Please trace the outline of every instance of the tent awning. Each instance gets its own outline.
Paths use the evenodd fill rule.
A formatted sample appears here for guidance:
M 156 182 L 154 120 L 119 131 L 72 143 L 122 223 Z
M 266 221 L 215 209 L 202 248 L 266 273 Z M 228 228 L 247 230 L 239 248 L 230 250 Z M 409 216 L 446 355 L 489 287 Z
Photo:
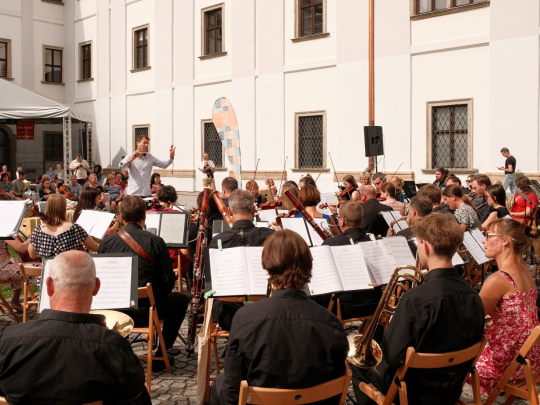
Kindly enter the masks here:
M 48 118 L 58 118 L 71 117 L 84 122 L 93 122 L 92 115 L 81 112 L 17 85 L 6 80 L 0 79 L 0 119 L 25 119 Z

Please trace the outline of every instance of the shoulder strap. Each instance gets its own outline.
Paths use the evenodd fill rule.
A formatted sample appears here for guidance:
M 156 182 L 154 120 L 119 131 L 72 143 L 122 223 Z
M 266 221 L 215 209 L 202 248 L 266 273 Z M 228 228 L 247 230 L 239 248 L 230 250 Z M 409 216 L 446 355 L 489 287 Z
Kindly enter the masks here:
M 511 282 L 517 293 L 519 290 L 515 282 L 512 277 L 508 273 L 501 270 L 499 270 L 499 273 L 509 281 Z
M 124 229 L 117 232 L 124 242 L 129 246 L 143 259 L 154 266 L 158 263 L 130 236 Z

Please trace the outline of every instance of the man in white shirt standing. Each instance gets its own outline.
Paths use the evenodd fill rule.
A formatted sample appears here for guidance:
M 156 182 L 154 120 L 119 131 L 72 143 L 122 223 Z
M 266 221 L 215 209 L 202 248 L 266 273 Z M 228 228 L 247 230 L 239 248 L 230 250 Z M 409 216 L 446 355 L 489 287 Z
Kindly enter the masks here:
M 206 174 L 207 178 L 203 178 L 203 187 L 209 187 L 213 190 L 216 190 L 215 183 L 214 175 L 215 169 L 215 165 L 213 161 L 209 159 L 208 153 L 203 153 L 203 161 L 201 162 L 201 166 L 200 171 Z
M 89 165 L 87 161 L 83 159 L 81 154 L 78 154 L 75 160 L 71 162 L 69 169 L 70 172 L 77 176 L 77 181 L 82 187 L 87 182 L 88 172 L 90 170 Z
M 169 150 L 170 158 L 164 161 L 158 159 L 148 152 L 149 137 L 145 135 L 139 135 L 136 141 L 136 151 L 122 159 L 120 166 L 127 169 L 129 173 L 129 181 L 126 190 L 126 194 L 143 197 L 151 197 L 151 182 L 152 167 L 155 166 L 164 169 L 171 165 L 175 156 L 175 148 L 172 144 Z

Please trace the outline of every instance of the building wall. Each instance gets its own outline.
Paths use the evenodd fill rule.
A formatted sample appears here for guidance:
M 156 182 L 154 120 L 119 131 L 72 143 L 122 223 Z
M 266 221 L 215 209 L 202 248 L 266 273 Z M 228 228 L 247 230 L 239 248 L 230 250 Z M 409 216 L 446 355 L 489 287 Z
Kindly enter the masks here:
M 295 113 L 314 111 L 326 112 L 326 166 L 319 178 L 321 189 L 333 189 L 334 166 L 337 174 L 362 172 L 369 162 L 364 153 L 363 127 L 368 121 L 368 0 L 326 0 L 326 37 L 302 42 L 294 41 L 296 13 L 294 0 L 224 0 L 224 55 L 211 59 L 202 58 L 202 10 L 220 3 L 210 0 L 91 0 L 67 1 L 64 7 L 42 1 L 0 0 L 0 38 L 12 38 L 14 82 L 93 114 L 94 157 L 105 167 L 116 167 L 122 157 L 133 150 L 133 125 L 150 124 L 151 152 L 164 159 L 171 144 L 177 145 L 175 163 L 162 174 L 165 182 L 185 190 L 201 189 L 202 121 L 210 119 L 214 100 L 225 95 L 235 107 L 241 136 L 243 169 L 250 178 L 259 160 L 258 172 L 278 179 L 287 157 L 287 178 L 297 181 L 304 172 L 295 168 Z M 485 172 L 496 174 L 495 167 L 503 163 L 499 150 L 506 145 L 518 158 L 518 169 L 529 174 L 539 171 L 539 45 L 540 9 L 536 0 L 523 0 L 518 9 L 513 3 L 496 1 L 455 12 L 412 18 L 410 1 L 377 0 L 375 14 L 375 122 L 384 128 L 385 157 L 378 159 L 378 169 L 422 182 L 433 180 L 433 170 L 427 167 L 427 103 L 472 98 L 472 168 L 457 173 L 463 178 L 469 173 Z M 42 44 L 64 46 L 68 81 L 64 87 L 42 84 Z M 148 23 L 150 70 L 132 72 L 132 29 Z M 79 82 L 78 44 L 91 40 L 93 81 Z M 218 171 L 216 176 L 218 184 L 228 171 Z M 32 77 L 28 82 L 28 63 L 33 64 Z

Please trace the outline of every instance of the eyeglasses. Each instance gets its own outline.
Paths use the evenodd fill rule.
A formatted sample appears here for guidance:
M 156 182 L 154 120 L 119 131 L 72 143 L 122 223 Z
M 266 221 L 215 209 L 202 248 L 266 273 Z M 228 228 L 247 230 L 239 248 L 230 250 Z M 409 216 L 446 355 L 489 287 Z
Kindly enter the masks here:
M 466 183 L 470 183 L 473 181 L 469 180 L 466 180 Z
M 488 241 L 490 237 L 495 236 L 503 236 L 500 234 L 490 233 L 486 233 L 486 234 L 485 238 L 487 242 Z

